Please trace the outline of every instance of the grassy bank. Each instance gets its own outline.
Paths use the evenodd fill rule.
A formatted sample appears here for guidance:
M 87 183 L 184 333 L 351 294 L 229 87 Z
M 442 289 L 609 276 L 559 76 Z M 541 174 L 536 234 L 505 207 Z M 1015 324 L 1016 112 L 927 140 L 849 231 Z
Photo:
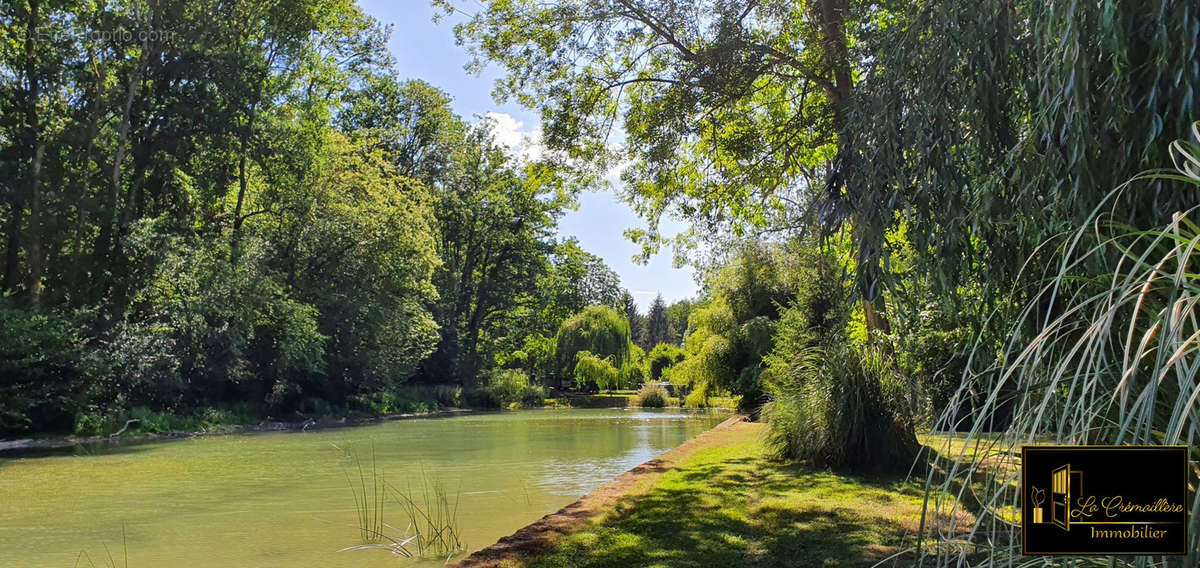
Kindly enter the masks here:
M 616 501 L 600 516 L 539 552 L 498 562 L 495 566 L 525 566 L 534 568 L 660 566 L 684 567 L 741 566 L 870 566 L 909 547 L 920 520 L 924 490 L 916 484 L 895 478 L 844 475 L 783 464 L 771 459 L 763 442 L 765 424 L 739 423 L 706 436 L 702 446 L 646 487 L 638 488 Z

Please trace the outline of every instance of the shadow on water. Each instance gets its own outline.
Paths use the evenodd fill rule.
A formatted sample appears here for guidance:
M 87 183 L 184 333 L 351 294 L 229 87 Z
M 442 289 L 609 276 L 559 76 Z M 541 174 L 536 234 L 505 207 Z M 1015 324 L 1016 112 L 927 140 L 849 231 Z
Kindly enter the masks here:
M 6 450 L 0 453 L 0 468 L 18 459 L 32 459 L 58 457 L 82 457 L 108 455 L 141 453 L 153 450 L 155 444 L 160 444 L 161 440 L 146 440 L 132 442 L 110 443 L 105 442 L 99 443 L 81 444 L 62 447 L 40 448 L 23 448 Z

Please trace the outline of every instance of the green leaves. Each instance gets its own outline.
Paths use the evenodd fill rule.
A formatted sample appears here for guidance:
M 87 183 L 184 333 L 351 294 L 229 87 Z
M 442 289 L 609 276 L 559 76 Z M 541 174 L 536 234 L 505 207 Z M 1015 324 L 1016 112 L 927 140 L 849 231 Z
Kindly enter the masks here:
M 820 39 L 812 29 L 807 6 L 772 1 L 745 6 L 724 2 L 680 2 L 667 4 L 639 1 L 566 0 L 550 3 L 516 0 L 492 3 L 456 30 L 478 59 L 497 63 L 508 71 L 496 88 L 501 97 L 513 96 L 542 112 L 546 143 L 597 173 L 628 160 L 622 179 L 635 206 L 651 223 L 641 242 L 654 251 L 659 244 L 656 227 L 662 215 L 679 215 L 706 229 L 752 230 L 800 215 L 816 167 L 830 158 L 836 145 L 828 89 L 834 85 Z
M 1032 440 L 1069 444 L 1184 444 L 1200 433 L 1200 388 L 1195 379 L 1200 370 L 1196 308 L 1200 301 L 1200 292 L 1194 270 L 1200 237 L 1196 206 L 1177 212 L 1163 225 L 1143 230 L 1123 222 L 1123 194 L 1141 194 L 1148 183 L 1184 183 L 1171 188 L 1181 192 L 1200 187 L 1200 176 L 1189 166 L 1196 163 L 1195 145 L 1177 144 L 1179 171 L 1149 172 L 1112 191 L 1090 215 L 1090 222 L 1046 244 L 1052 255 L 1035 295 L 1023 302 L 993 366 L 969 368 L 943 419 L 958 422 L 966 431 L 964 445 L 977 451 L 948 453 L 941 447 L 932 471 L 941 472 L 928 485 L 930 517 L 953 513 L 963 502 L 950 503 L 944 496 L 959 495 L 968 479 L 980 489 L 973 499 L 977 517 L 1006 520 L 1022 499 L 1015 481 L 1019 468 L 996 466 Z M 988 543 L 979 548 L 976 565 L 997 565 L 1020 557 L 1019 532 L 1007 522 L 999 525 L 977 524 L 967 536 L 946 527 L 925 528 L 927 536 L 954 543 L 965 537 Z M 945 546 L 928 552 L 938 566 L 960 565 L 961 557 Z M 996 348 L 989 344 L 977 343 L 969 355 L 989 361 Z M 1112 566 L 1142 566 L 1142 559 L 1111 557 Z M 1200 508 L 1200 498 L 1192 495 L 1191 509 Z M 1192 517 L 1190 531 L 1200 527 L 1200 520 Z M 1096 266 L 1106 267 L 1107 273 L 1097 273 Z M 1194 542 L 1189 554 L 1200 553 Z M 1031 272 L 1044 269 L 1031 264 Z M 1001 424 L 1001 432 L 988 431 Z
M 629 362 L 633 348 L 628 320 L 612 308 L 601 306 L 588 306 L 581 312 L 564 321 L 555 338 L 554 356 L 557 363 L 557 370 L 561 378 L 568 379 L 576 377 L 577 366 L 587 359 L 582 369 L 590 373 L 585 379 L 594 383 L 597 378 L 608 381 L 607 369 L 612 368 L 612 383 L 616 382 L 618 370 Z M 604 360 L 609 367 L 601 366 L 598 360 Z M 586 356 L 580 359 L 580 352 L 586 352 Z

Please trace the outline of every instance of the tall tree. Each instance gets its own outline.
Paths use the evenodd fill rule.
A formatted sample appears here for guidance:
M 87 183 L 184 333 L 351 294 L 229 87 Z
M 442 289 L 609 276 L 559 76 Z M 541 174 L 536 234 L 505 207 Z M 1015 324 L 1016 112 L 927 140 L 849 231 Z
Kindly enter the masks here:
M 452 112 L 450 96 L 426 82 L 417 79 L 401 81 L 391 76 L 373 74 L 366 79 L 365 84 L 347 95 L 344 108 L 337 116 L 337 124 L 347 135 L 383 150 L 402 174 L 421 180 L 432 186 L 440 186 L 446 182 L 455 148 L 464 143 L 468 128 L 462 119 Z
M 500 323 L 511 310 L 536 302 L 535 283 L 549 269 L 547 257 L 553 249 L 552 232 L 567 197 L 554 191 L 543 172 L 533 165 L 523 169 L 511 162 L 504 149 L 494 145 L 487 129 L 479 128 L 454 152 L 451 176 L 437 196 L 436 212 L 439 236 L 437 243 L 442 264 L 435 274 L 435 282 L 441 296 L 435 310 L 443 334 L 435 354 L 424 366 L 423 375 L 429 380 L 470 382 L 484 363 L 478 351 L 485 331 Z
M 435 352 L 422 366 L 422 380 L 471 382 L 497 349 L 518 350 L 520 334 L 555 332 L 559 321 L 591 301 L 613 302 L 616 276 L 599 261 L 572 242 L 557 244 L 551 239 L 558 216 L 571 199 L 557 184 L 554 170 L 538 164 L 522 164 L 494 141 L 487 125 L 470 126 L 452 111 L 448 95 L 420 80 L 398 81 L 390 75 L 374 74 L 350 95 L 336 122 L 350 136 L 380 150 L 400 173 L 418 178 L 435 193 L 436 244 L 441 263 L 433 275 L 438 297 L 430 302 L 441 334 Z M 536 313 L 552 321 L 538 326 L 532 315 Z
M 614 369 L 620 369 L 628 364 L 634 349 L 627 320 L 613 308 L 602 306 L 588 306 L 579 313 L 565 320 L 555 336 L 554 357 L 557 371 L 561 380 L 568 380 L 572 378 L 580 355 L 607 360 Z
M 638 209 L 651 220 L 650 230 L 630 232 L 651 251 L 659 239 L 658 220 L 668 212 L 693 220 L 694 235 L 706 236 L 723 227 L 739 233 L 756 226 L 785 231 L 820 225 L 831 231 L 847 221 L 855 234 L 857 287 L 869 328 L 887 331 L 879 280 L 885 243 L 875 220 L 891 216 L 850 183 L 850 169 L 867 166 L 847 149 L 852 145 L 850 110 L 864 55 L 850 50 L 860 32 L 879 21 L 880 7 L 837 0 L 734 2 L 715 0 L 662 3 L 645 0 L 521 0 L 491 4 L 456 29 L 478 58 L 497 62 L 509 72 L 497 82 L 497 92 L 541 108 L 548 145 L 603 168 L 617 160 L 630 160 L 622 176 Z M 609 144 L 616 124 L 625 132 L 625 145 Z
M 670 323 L 670 328 L 673 332 L 672 343 L 677 345 L 681 345 L 688 330 L 688 321 L 693 309 L 695 306 L 695 301 L 688 299 L 683 299 L 672 303 L 668 306 L 666 311 L 668 319 Z
M 1130 3 L 1082 4 L 989 0 L 980 2 L 902 3 L 888 6 L 891 24 L 869 28 L 858 47 L 871 55 L 850 110 L 849 132 L 854 145 L 853 160 L 871 165 L 851 172 L 864 201 L 889 205 L 880 214 L 864 219 L 863 230 L 879 234 L 895 231 L 881 254 L 903 250 L 907 241 L 934 291 L 956 306 L 969 310 L 982 303 L 983 313 L 1037 289 L 1037 279 L 1018 279 L 1030 256 L 1046 240 L 1084 221 L 1112 190 L 1144 170 L 1171 166 L 1169 142 L 1187 137 L 1195 112 L 1200 73 L 1189 54 L 1200 47 L 1200 13 L 1187 2 L 1165 1 L 1151 10 Z M 1186 186 L 1167 190 L 1162 181 L 1150 181 L 1148 192 L 1125 192 L 1109 205 L 1119 221 L 1141 228 L 1159 225 L 1200 199 L 1200 192 Z M 958 303 L 963 287 L 979 287 L 979 301 Z
M 647 346 L 645 338 L 645 332 L 646 318 L 640 312 L 635 299 L 628 290 L 623 290 L 621 298 L 621 302 L 623 311 L 630 325 L 631 331 L 631 335 L 633 342 L 644 350 L 649 350 L 653 346 Z
M 670 321 L 667 314 L 667 306 L 660 292 L 653 301 L 646 317 L 646 343 L 652 347 L 662 343 L 672 343 L 675 335 L 671 327 Z

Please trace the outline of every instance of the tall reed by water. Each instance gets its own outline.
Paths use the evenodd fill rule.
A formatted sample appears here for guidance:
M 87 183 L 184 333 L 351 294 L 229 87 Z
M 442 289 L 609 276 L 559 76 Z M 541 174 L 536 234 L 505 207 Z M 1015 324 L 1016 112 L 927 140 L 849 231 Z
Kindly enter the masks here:
M 125 525 L 122 522 L 122 556 L 123 564 L 118 564 L 107 544 L 104 544 L 105 557 L 101 559 L 104 563 L 100 566 L 104 568 L 129 568 L 129 556 Z M 74 568 L 78 568 L 82 566 L 82 562 L 86 560 L 88 568 L 98 568 L 96 564 L 86 550 L 80 550 L 75 562 Z
M 416 484 L 409 477 L 402 488 L 387 482 L 384 470 L 378 467 L 374 447 L 372 443 L 369 468 L 356 450 L 349 446 L 342 448 L 346 462 L 344 466 L 347 482 L 353 496 L 360 535 L 360 544 L 342 550 L 364 550 L 381 549 L 406 558 L 429 557 L 450 558 L 464 549 L 458 519 L 459 492 L 451 495 L 444 484 L 422 471 Z M 401 529 L 384 521 L 385 505 L 389 497 L 397 504 L 406 525 Z
M 1200 310 L 1200 206 L 1177 212 L 1168 224 L 1149 230 L 1120 225 L 1118 213 L 1098 207 L 1090 224 L 1063 237 L 1042 293 L 1028 303 L 995 365 L 963 378 L 962 387 L 943 419 L 974 414 L 976 420 L 960 446 L 939 448 L 929 480 L 926 518 L 955 518 L 956 507 L 971 507 L 976 522 L 967 527 L 925 523 L 925 535 L 941 545 L 922 552 L 925 566 L 1045 566 L 1044 559 L 1020 556 L 1018 447 L 1028 443 L 1089 444 L 1192 444 L 1191 460 L 1198 459 L 1194 444 L 1200 439 Z M 1107 557 L 1055 559 L 1073 566 L 1200 566 L 1200 493 L 1191 497 L 1188 532 L 1192 535 L 1188 557 Z M 1172 147 L 1176 170 L 1142 175 L 1113 193 L 1137 190 L 1136 184 L 1147 178 L 1180 182 L 1173 190 L 1200 192 L 1200 125 L 1192 126 L 1196 143 L 1178 142 Z M 986 358 L 990 347 L 980 344 L 972 357 Z M 1194 468 L 1188 481 L 1195 487 L 1200 471 Z M 971 396 L 982 394 L 982 402 L 972 409 Z M 1095 271 L 1097 263 L 1107 268 L 1107 273 Z M 1000 433 L 987 431 L 1003 423 Z
M 454 493 L 453 502 L 445 484 L 423 473 L 418 486 L 414 489 L 410 480 L 402 491 L 394 486 L 388 485 L 403 511 L 408 524 L 405 534 L 411 534 L 419 556 L 451 557 L 464 549 L 459 530 L 458 516 L 459 492 Z
M 349 464 L 344 469 L 345 476 L 354 498 L 361 540 L 362 544 L 370 544 L 379 543 L 383 537 L 384 522 L 383 517 L 386 498 L 386 482 L 384 472 L 377 468 L 375 449 L 372 441 L 370 452 L 370 469 L 366 469 L 356 450 L 348 446 L 342 449 Z

